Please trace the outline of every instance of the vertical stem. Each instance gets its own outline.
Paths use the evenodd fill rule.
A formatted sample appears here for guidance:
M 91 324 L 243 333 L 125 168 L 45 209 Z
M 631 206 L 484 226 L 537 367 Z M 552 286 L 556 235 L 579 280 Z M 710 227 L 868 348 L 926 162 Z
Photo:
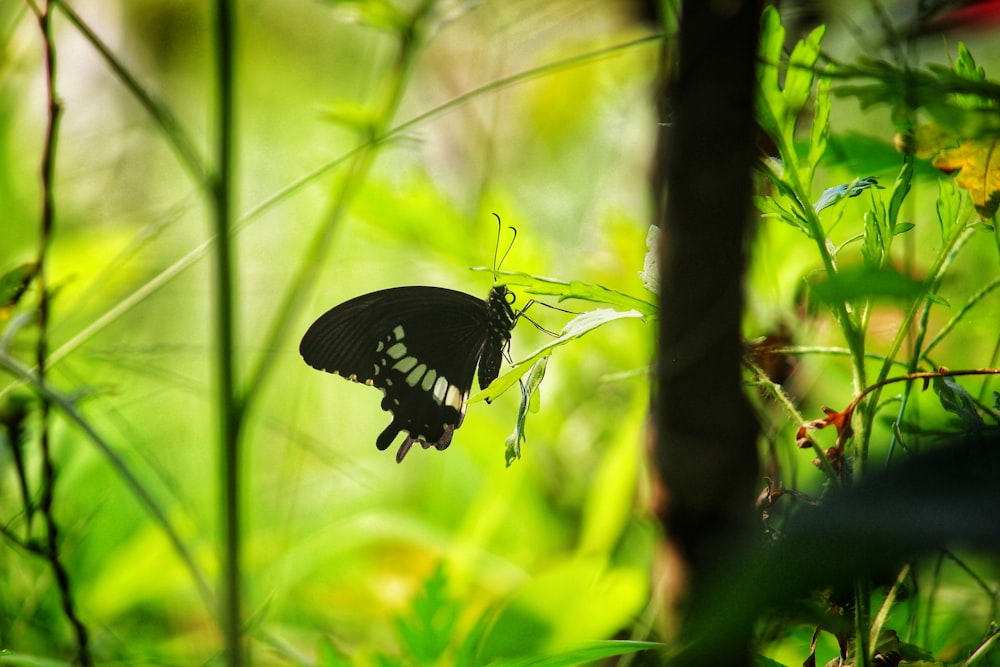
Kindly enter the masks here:
M 240 400 L 235 391 L 235 366 L 234 267 L 232 241 L 229 233 L 233 212 L 232 202 L 234 171 L 233 159 L 235 80 L 235 7 L 232 0 L 215 0 L 216 121 L 215 176 L 212 189 L 216 240 L 215 253 L 217 383 L 220 435 L 219 440 L 221 552 L 221 618 L 227 666 L 238 667 L 244 663 L 241 633 L 242 608 L 241 597 L 241 479 L 240 430 L 242 415 Z
M 38 318 L 39 332 L 36 345 L 36 361 L 39 379 L 44 382 L 48 352 L 47 330 L 50 314 L 50 303 L 47 279 L 47 258 L 53 235 L 55 220 L 54 182 L 57 139 L 62 110 L 55 91 L 57 61 L 51 21 L 51 4 L 47 1 L 40 7 L 32 3 L 44 41 L 44 63 L 47 98 L 47 122 L 41 166 L 42 204 L 40 220 L 37 282 L 39 291 Z M 75 607 L 69 575 L 60 559 L 59 548 L 59 527 L 53 513 L 54 492 L 57 473 L 52 457 L 50 435 L 50 402 L 43 397 L 40 403 L 39 443 L 41 456 L 42 476 L 38 507 L 45 523 L 45 538 L 41 550 L 50 566 L 60 595 L 63 612 L 73 629 L 76 645 L 76 662 L 85 667 L 94 664 L 89 648 L 89 637 L 87 629 L 78 616 Z

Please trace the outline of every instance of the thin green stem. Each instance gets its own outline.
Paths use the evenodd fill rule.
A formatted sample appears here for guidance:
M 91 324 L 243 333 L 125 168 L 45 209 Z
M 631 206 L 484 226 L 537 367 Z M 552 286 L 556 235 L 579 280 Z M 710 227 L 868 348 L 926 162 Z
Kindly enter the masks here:
M 875 408 L 878 404 L 882 388 L 886 382 L 892 364 L 910 330 L 911 325 L 924 302 L 927 297 L 913 301 L 899 326 L 886 354 L 886 359 L 881 368 L 877 380 L 867 393 L 871 393 L 868 403 L 870 409 L 863 411 L 863 427 L 854 440 L 859 445 L 862 464 L 867 460 L 871 429 L 875 416 Z M 958 252 L 974 231 L 970 225 L 960 225 L 939 254 L 929 272 L 925 284 L 925 293 L 931 296 Z
M 214 39 L 216 74 L 215 123 L 216 135 L 214 157 L 217 171 L 211 185 L 215 237 L 215 300 L 217 405 L 220 432 L 219 449 L 221 549 L 220 611 L 226 663 L 229 667 L 241 667 L 244 663 L 242 640 L 242 571 L 241 554 L 242 508 L 242 462 L 240 440 L 243 410 L 237 394 L 235 312 L 235 253 L 230 232 L 233 215 L 235 115 L 236 6 L 233 0 L 216 0 L 214 7 Z
M 62 109 L 56 94 L 57 57 L 52 28 L 52 4 L 46 0 L 41 5 L 30 3 L 37 19 L 44 43 L 44 67 L 47 102 L 47 119 L 41 164 L 42 203 L 38 246 L 36 283 L 38 287 L 39 299 L 37 310 L 39 331 L 36 343 L 35 357 L 39 379 L 44 382 L 48 352 L 48 330 L 50 318 L 50 293 L 48 283 L 48 258 L 55 227 L 55 168 L 57 145 Z M 76 647 L 76 661 L 85 667 L 92 665 L 93 661 L 89 646 L 89 632 L 77 613 L 73 597 L 72 584 L 60 554 L 60 528 L 54 514 L 55 489 L 57 474 L 51 450 L 51 403 L 43 396 L 39 408 L 39 440 L 41 475 L 38 509 L 45 523 L 45 535 L 41 550 L 52 572 L 61 601 L 62 610 L 73 631 Z

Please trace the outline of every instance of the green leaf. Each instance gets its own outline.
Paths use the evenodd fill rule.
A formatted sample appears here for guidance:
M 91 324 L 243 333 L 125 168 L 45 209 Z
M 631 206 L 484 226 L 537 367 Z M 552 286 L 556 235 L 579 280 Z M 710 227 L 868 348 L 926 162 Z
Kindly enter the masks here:
M 37 263 L 24 263 L 0 276 L 0 309 L 15 306 L 23 296 L 37 272 L 38 267 Z
M 814 117 L 810 133 L 810 143 L 808 158 L 809 167 L 814 170 L 826 152 L 829 137 L 831 102 L 830 96 L 831 80 L 827 78 L 822 78 L 817 87 L 817 94 L 814 107 Z
M 891 236 L 895 236 L 899 212 L 905 199 L 911 188 L 913 173 L 913 165 L 912 156 L 906 155 L 904 160 L 893 186 L 889 204 L 887 217 L 888 227 Z
M 758 105 L 758 121 L 763 129 L 773 137 L 783 136 L 783 127 L 787 109 L 785 100 L 782 94 L 778 78 L 778 66 L 780 62 L 785 36 L 779 13 L 774 7 L 768 5 L 761 17 L 760 51 L 761 63 L 758 68 L 759 91 L 761 95 Z
M 568 282 L 516 272 L 497 271 L 496 275 L 503 278 L 499 283 L 504 285 L 525 287 L 527 293 L 540 296 L 556 296 L 560 302 L 569 299 L 588 301 L 637 310 L 644 316 L 656 316 L 658 310 L 656 304 L 603 286 L 577 281 Z M 493 272 L 493 270 L 477 266 L 476 270 Z
M 447 592 L 447 578 L 444 571 L 443 565 L 439 564 L 425 582 L 421 591 L 415 596 L 408 614 L 395 618 L 396 631 L 407 655 L 417 660 L 418 664 L 435 664 L 448 648 L 452 640 L 461 610 L 460 606 L 450 599 Z
M 808 236 L 810 236 L 807 224 L 799 215 L 783 206 L 774 198 L 770 196 L 762 196 L 754 195 L 754 201 L 761 213 L 766 216 L 775 217 L 783 222 L 800 230 Z
M 864 214 L 864 241 L 862 247 L 862 255 L 866 266 L 877 268 L 882 265 L 886 255 L 887 238 L 885 238 L 884 209 L 880 212 L 878 208 L 874 208 Z
M 869 188 L 873 188 L 882 189 L 876 176 L 868 176 L 849 182 L 830 187 L 824 190 L 819 199 L 815 202 L 814 207 L 815 212 L 818 213 L 846 198 L 856 197 Z
M 967 390 L 966 390 L 951 377 L 944 377 L 934 378 L 933 384 L 935 392 L 938 396 L 943 407 L 948 411 L 958 416 L 966 427 L 974 429 L 982 428 L 985 424 L 976 407 L 976 403 Z
M 924 295 L 926 290 L 922 282 L 903 275 L 887 267 L 858 266 L 841 269 L 833 277 L 816 282 L 812 286 L 812 292 L 815 297 L 828 304 L 844 303 L 861 299 L 869 299 L 910 300 Z
M 483 400 L 491 401 L 501 395 L 530 370 L 535 361 L 550 354 L 552 350 L 609 322 L 635 318 L 645 320 L 645 315 L 637 310 L 621 311 L 608 308 L 590 311 L 577 316 L 565 326 L 559 336 L 542 346 L 525 358 L 513 364 L 511 369 L 497 378 L 485 389 L 468 399 L 468 404 Z
M 522 385 L 522 397 L 519 405 L 514 432 L 507 439 L 505 445 L 505 459 L 506 467 L 510 467 L 513 461 L 521 458 L 521 443 L 526 441 L 525 426 L 528 412 L 537 413 L 540 405 L 540 395 L 537 390 L 544 376 L 549 356 L 543 356 L 532 365 L 527 378 Z
M 487 667 L 571 667 L 604 659 L 649 650 L 666 650 L 666 645 L 661 643 L 641 641 L 626 641 L 606 640 L 589 642 L 583 645 L 567 649 L 556 654 L 545 656 L 536 656 L 496 660 L 489 663 Z
M 911 230 L 915 227 L 915 223 L 898 223 L 892 232 L 893 236 L 898 236 L 903 234 Z
M 815 66 L 820 53 L 822 38 L 825 32 L 825 25 L 820 25 L 812 30 L 808 36 L 796 44 L 789 59 L 785 80 L 783 93 L 786 105 L 786 122 L 793 123 L 810 98 L 815 77 Z
M 960 216 L 962 205 L 962 194 L 951 179 L 939 179 L 939 191 L 936 200 L 936 210 L 940 228 L 942 240 L 946 242 L 951 232 L 952 227 L 960 222 Z

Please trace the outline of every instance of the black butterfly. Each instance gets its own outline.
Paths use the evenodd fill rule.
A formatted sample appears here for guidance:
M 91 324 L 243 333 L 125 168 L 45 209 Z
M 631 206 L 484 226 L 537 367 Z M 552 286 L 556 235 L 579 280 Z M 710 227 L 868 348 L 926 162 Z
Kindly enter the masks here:
M 384 396 L 380 407 L 392 414 L 392 421 L 375 441 L 379 450 L 387 449 L 401 431 L 408 432 L 395 457 L 400 463 L 414 443 L 443 450 L 449 446 L 455 430 L 462 424 L 474 374 L 478 367 L 479 388 L 485 388 L 498 376 L 503 353 L 518 317 L 511 308 L 515 296 L 504 286 L 493 287 L 486 301 L 465 293 L 440 287 L 412 286 L 382 290 L 356 297 L 327 311 L 309 327 L 300 344 L 300 354 L 309 366 L 382 389 Z

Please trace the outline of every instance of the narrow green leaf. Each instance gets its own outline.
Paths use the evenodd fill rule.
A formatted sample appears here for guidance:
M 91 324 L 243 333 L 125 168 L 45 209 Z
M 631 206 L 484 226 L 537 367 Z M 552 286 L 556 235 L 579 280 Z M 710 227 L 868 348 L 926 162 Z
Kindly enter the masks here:
M 819 25 L 804 40 L 800 40 L 795 46 L 789 59 L 783 92 L 785 97 L 787 120 L 793 122 L 808 101 L 812 91 L 812 86 L 815 79 L 815 73 L 814 69 L 820 52 L 820 44 L 825 31 L 825 25 Z
M 862 255 L 866 266 L 876 268 L 881 265 L 885 256 L 885 247 L 886 243 L 883 237 L 882 225 L 880 221 L 877 211 L 871 210 L 865 213 L 864 218 L 864 241 L 862 245 Z
M 895 227 L 893 231 L 893 236 L 898 236 L 903 234 L 911 230 L 915 227 L 915 223 L 898 223 Z
M 913 173 L 913 163 L 912 156 L 906 154 L 902 165 L 894 183 L 891 193 L 887 219 L 890 235 L 894 236 L 899 213 L 903 202 L 910 191 Z
M 761 20 L 760 50 L 761 62 L 758 71 L 760 98 L 758 102 L 758 120 L 763 130 L 775 138 L 784 134 L 784 120 L 786 116 L 786 103 L 781 90 L 778 78 L 778 64 L 780 63 L 785 34 L 778 11 L 774 7 L 768 6 L 763 13 Z
M 787 209 L 783 206 L 774 198 L 770 196 L 760 196 L 754 195 L 754 201 L 758 209 L 765 216 L 774 217 L 783 222 L 798 229 L 809 236 L 808 228 L 805 222 L 791 210 Z
M 808 166 L 812 173 L 826 152 L 829 137 L 830 123 L 831 100 L 830 95 L 831 79 L 825 77 L 819 81 L 814 107 L 814 117 L 810 132 L 810 145 L 808 153 Z M 811 187 L 811 177 L 809 183 Z
M 936 202 L 936 210 L 940 228 L 942 240 L 946 243 L 954 225 L 958 224 L 962 206 L 963 194 L 951 179 L 942 178 L 938 180 L 939 190 Z
M 925 286 L 921 281 L 915 280 L 886 267 L 857 266 L 841 269 L 833 277 L 816 282 L 812 286 L 812 292 L 815 297 L 829 304 L 841 303 L 864 299 L 910 300 L 925 295 Z
M 496 275 L 503 278 L 499 283 L 509 286 L 524 286 L 527 293 L 540 296 L 556 296 L 560 302 L 569 299 L 577 299 L 637 310 L 644 316 L 655 317 L 658 311 L 656 304 L 603 286 L 579 281 L 568 282 L 516 272 L 498 271 Z M 473 270 L 492 272 L 492 269 L 478 267 Z

